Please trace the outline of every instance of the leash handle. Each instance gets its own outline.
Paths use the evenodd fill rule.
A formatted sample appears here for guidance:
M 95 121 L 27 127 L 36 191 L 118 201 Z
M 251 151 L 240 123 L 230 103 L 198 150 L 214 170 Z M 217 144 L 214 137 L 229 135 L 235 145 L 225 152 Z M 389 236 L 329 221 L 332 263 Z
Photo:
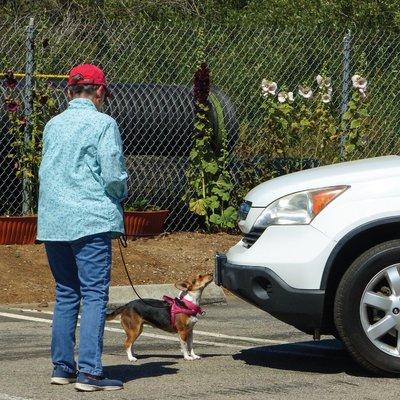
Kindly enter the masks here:
M 127 236 L 128 235 L 124 234 L 120 236 L 119 237 L 118 239 L 119 243 L 123 246 L 121 247 L 127 248 L 128 244 L 127 243 Z
M 121 247 L 127 248 L 127 240 L 128 240 L 126 232 L 127 232 L 126 227 L 124 205 L 125 201 L 121 201 L 121 205 L 123 213 L 124 233 L 125 234 L 120 235 L 118 239 L 120 244 L 123 246 Z

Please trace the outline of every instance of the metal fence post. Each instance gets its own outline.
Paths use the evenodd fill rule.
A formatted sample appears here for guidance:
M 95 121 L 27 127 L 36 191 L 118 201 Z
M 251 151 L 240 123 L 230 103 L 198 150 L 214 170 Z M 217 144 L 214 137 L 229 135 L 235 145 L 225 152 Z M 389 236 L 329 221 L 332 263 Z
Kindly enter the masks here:
M 25 145 L 31 140 L 30 133 L 31 117 L 33 105 L 34 67 L 35 62 L 34 55 L 34 18 L 30 18 L 29 24 L 27 28 L 26 45 L 26 52 L 25 82 L 24 105 L 24 114 L 26 121 L 25 135 L 24 136 Z M 22 183 L 23 194 L 22 213 L 24 215 L 30 212 L 32 208 L 32 188 L 30 182 L 30 178 L 25 177 L 24 175 Z
M 341 102 L 341 125 L 342 133 L 340 141 L 340 160 L 343 161 L 345 156 L 344 152 L 344 148 L 346 139 L 346 123 L 343 118 L 348 106 L 349 94 L 350 86 L 349 88 L 350 76 L 350 54 L 351 36 L 351 32 L 352 31 L 348 30 L 343 39 L 343 55 L 342 62 L 343 68 Z

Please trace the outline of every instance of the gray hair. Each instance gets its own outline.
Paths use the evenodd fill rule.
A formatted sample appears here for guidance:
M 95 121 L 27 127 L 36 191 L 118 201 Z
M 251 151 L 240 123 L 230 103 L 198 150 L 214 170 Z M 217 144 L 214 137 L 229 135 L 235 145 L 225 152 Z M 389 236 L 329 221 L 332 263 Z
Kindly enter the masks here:
M 80 95 L 84 94 L 85 95 L 90 96 L 94 95 L 96 91 L 99 87 L 99 85 L 85 84 L 87 85 L 76 84 L 68 86 L 68 90 L 70 90 L 72 96 L 75 97 L 76 95 Z

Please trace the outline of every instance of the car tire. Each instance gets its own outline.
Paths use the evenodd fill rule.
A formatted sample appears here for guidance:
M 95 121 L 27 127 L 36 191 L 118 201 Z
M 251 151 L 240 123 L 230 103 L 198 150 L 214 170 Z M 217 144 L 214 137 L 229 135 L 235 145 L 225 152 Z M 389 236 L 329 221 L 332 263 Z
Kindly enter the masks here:
M 336 293 L 334 307 L 334 319 L 336 327 L 342 340 L 350 353 L 357 362 L 374 374 L 385 375 L 400 374 L 400 323 L 400 314 L 396 304 L 400 297 L 400 240 L 392 240 L 373 247 L 362 254 L 353 262 L 342 278 Z M 396 320 L 399 324 L 392 327 Z

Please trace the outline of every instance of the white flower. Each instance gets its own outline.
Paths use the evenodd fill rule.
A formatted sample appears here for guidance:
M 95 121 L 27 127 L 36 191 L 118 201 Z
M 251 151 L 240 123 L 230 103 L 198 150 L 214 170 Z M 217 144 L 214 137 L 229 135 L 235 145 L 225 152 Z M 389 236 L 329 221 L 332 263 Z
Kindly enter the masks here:
M 327 93 L 323 95 L 322 98 L 322 102 L 325 103 L 329 103 L 331 101 L 332 97 L 330 93 Z
M 287 98 L 289 102 L 294 102 L 294 96 L 293 92 L 288 92 L 287 94 Z
M 366 92 L 364 89 L 360 88 L 358 89 L 361 95 L 361 98 L 364 99 L 367 97 Z
M 308 99 L 312 97 L 313 93 L 310 87 L 303 86 L 299 86 L 299 88 L 298 92 L 303 98 L 307 98 Z
M 317 75 L 316 80 L 319 88 L 324 88 L 322 87 L 330 88 L 331 86 L 331 78 L 329 77 L 324 77 L 320 75 Z
M 275 94 L 277 90 L 277 83 L 273 82 L 270 82 L 269 87 L 269 93 L 273 95 L 275 95 Z
M 353 87 L 357 89 L 361 89 L 361 90 L 365 91 L 367 87 L 367 79 L 359 75 L 353 75 L 351 79 L 353 84 Z
M 264 92 L 262 93 L 263 97 L 267 98 L 268 96 L 268 92 Z
M 361 76 L 356 74 L 354 75 L 353 75 L 351 79 L 353 84 L 354 86 L 358 80 Z
M 327 77 L 325 78 L 323 83 L 325 87 L 330 88 L 331 88 L 332 82 L 330 77 Z
M 280 103 L 284 103 L 288 98 L 288 94 L 285 92 L 280 92 L 278 95 L 278 100 Z
M 358 88 L 361 90 L 365 91 L 367 87 L 367 79 L 365 78 L 360 78 L 358 81 Z
M 262 90 L 262 91 L 272 95 L 275 95 L 277 90 L 277 83 L 272 81 L 269 81 L 265 79 L 263 79 L 261 84 Z

